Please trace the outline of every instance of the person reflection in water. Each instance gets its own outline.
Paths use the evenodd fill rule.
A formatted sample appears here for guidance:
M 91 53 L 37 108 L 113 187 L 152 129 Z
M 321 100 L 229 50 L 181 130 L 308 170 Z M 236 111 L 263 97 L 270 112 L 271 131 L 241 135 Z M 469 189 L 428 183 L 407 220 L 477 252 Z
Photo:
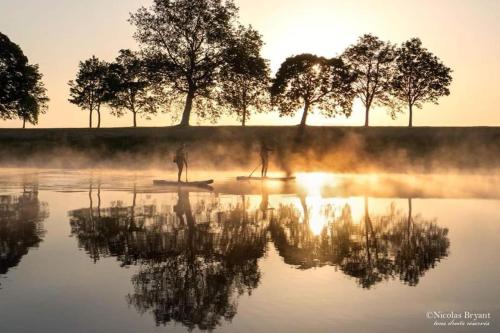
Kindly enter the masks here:
M 267 213 L 269 209 L 269 196 L 268 192 L 264 189 L 262 189 L 262 199 L 259 207 L 262 213 L 263 220 L 267 218 Z
M 261 172 L 261 177 L 267 177 L 268 166 L 269 162 L 269 156 L 273 149 L 268 146 L 265 142 L 262 142 L 261 147 L 260 154 L 262 167 Z
M 177 203 L 173 208 L 174 212 L 183 224 L 187 224 L 189 226 L 194 226 L 194 219 L 192 213 L 189 197 L 189 191 L 178 190 L 178 199 Z
M 173 162 L 177 164 L 178 170 L 178 182 L 181 182 L 181 178 L 184 167 L 185 165 L 186 169 L 186 183 L 187 181 L 187 171 L 188 167 L 187 158 L 186 146 L 183 142 L 177 150 L 174 156 Z

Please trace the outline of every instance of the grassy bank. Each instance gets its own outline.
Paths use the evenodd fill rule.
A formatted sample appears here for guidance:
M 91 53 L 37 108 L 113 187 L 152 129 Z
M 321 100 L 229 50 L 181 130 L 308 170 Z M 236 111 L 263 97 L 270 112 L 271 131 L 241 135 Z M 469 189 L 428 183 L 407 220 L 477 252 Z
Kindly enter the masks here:
M 273 167 L 291 171 L 302 170 L 325 170 L 349 172 L 362 172 L 380 170 L 400 172 L 436 172 L 448 170 L 482 170 L 500 167 L 500 127 L 419 127 L 415 128 L 397 127 L 308 127 L 300 143 L 296 141 L 297 127 L 194 127 L 186 128 L 172 127 L 150 128 L 74 129 L 0 129 L 0 166 L 56 167 L 73 168 L 83 167 L 142 168 L 170 166 L 173 152 L 180 142 L 187 143 L 192 167 L 225 169 L 234 168 L 253 168 L 258 160 L 259 144 L 263 140 L 275 148 Z

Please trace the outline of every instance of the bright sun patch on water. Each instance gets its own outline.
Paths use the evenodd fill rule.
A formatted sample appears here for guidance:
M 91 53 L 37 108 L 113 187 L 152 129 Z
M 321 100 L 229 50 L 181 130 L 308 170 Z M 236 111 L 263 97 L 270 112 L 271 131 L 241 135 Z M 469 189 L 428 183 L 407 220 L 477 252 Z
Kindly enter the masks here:
M 331 174 L 323 173 L 317 172 L 319 173 L 298 173 L 296 176 L 298 185 L 306 191 L 308 195 L 312 196 L 315 195 L 321 195 L 321 190 L 326 186 L 330 186 L 335 185 L 337 180 L 335 176 Z
M 297 176 L 297 182 L 299 185 L 306 193 L 305 203 L 306 207 L 303 207 L 306 222 L 308 222 L 310 229 L 314 235 L 319 235 L 328 223 L 328 219 L 324 211 L 324 201 L 321 193 L 323 188 L 328 185 L 331 185 L 335 183 L 335 176 L 324 173 L 299 173 Z

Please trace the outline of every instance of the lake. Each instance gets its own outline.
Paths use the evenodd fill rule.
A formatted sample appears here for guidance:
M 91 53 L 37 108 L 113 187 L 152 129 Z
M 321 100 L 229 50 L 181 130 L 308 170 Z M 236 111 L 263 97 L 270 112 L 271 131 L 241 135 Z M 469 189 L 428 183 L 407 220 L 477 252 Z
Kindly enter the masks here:
M 186 332 L 190 331 L 247 332 L 498 332 L 500 313 L 500 175 L 426 175 L 301 173 L 294 182 L 239 182 L 234 179 L 240 172 L 196 172 L 190 178 L 206 179 L 208 173 L 216 181 L 211 187 L 185 188 L 153 186 L 152 179 L 165 178 L 173 179 L 173 175 L 155 171 L 133 173 L 117 171 L 2 169 L 0 173 L 0 332 Z

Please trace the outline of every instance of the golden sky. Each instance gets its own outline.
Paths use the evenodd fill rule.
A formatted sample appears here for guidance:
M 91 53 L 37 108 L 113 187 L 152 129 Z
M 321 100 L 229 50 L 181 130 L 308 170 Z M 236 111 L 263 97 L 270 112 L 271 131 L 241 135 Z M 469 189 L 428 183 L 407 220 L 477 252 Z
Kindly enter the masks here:
M 263 34 L 265 44 L 263 56 L 270 59 L 273 73 L 285 58 L 292 55 L 307 52 L 329 57 L 338 55 L 361 35 L 369 32 L 398 44 L 412 37 L 420 37 L 424 45 L 454 70 L 450 96 L 441 99 L 440 105 L 426 104 L 423 109 L 415 111 L 414 122 L 415 126 L 500 126 L 500 114 L 497 103 L 500 75 L 500 24 L 498 19 L 500 1 L 494 0 L 356 0 L 235 0 L 240 9 L 240 18 L 243 23 L 252 25 Z M 94 55 L 108 61 L 113 60 L 120 48 L 138 48 L 132 37 L 134 29 L 127 21 L 129 15 L 142 5 L 149 5 L 152 0 L 0 0 L 0 31 L 20 45 L 32 63 L 38 63 L 51 100 L 48 113 L 41 118 L 39 127 L 87 127 L 88 113 L 67 102 L 68 92 L 67 82 L 74 78 L 79 61 Z M 349 119 L 341 118 L 325 119 L 320 116 L 312 116 L 307 120 L 310 125 L 363 125 L 364 113 L 358 103 Z M 407 115 L 402 113 L 396 121 L 390 119 L 385 110 L 376 108 L 372 110 L 371 125 L 407 125 Z M 277 118 L 276 114 L 254 116 L 248 125 L 271 124 L 297 124 L 300 118 Z M 127 115 L 118 119 L 104 112 L 102 127 L 132 126 L 131 116 Z M 171 114 L 162 114 L 148 121 L 140 118 L 138 126 L 164 126 L 172 123 Z M 20 127 L 21 121 L 0 121 L 0 127 Z M 238 124 L 232 118 L 223 118 L 221 124 Z

